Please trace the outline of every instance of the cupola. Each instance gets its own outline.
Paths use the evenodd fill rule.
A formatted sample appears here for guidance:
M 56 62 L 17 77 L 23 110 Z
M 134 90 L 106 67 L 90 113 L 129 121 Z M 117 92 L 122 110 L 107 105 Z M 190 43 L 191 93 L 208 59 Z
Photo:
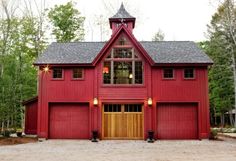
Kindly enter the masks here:
M 132 31 L 135 26 L 135 20 L 136 18 L 130 15 L 126 10 L 123 4 L 124 3 L 122 3 L 118 11 L 115 15 L 110 18 L 109 17 L 110 27 L 112 30 L 112 34 L 118 29 L 121 24 L 124 24 L 132 33 Z

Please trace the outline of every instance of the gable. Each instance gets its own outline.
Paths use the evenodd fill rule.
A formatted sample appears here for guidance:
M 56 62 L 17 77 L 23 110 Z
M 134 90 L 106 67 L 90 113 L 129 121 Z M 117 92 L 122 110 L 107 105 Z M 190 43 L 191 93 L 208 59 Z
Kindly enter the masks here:
M 111 39 L 108 41 L 100 52 L 95 59 L 92 64 L 95 65 L 99 62 L 104 55 L 109 51 L 114 44 L 118 44 L 119 38 L 123 35 L 128 41 L 127 40 L 128 44 L 127 45 L 133 46 L 138 52 L 140 54 L 150 63 L 148 64 L 154 64 L 153 60 L 151 58 L 142 47 L 130 31 L 127 30 L 124 24 L 122 24 L 118 30 L 114 35 L 112 35 Z

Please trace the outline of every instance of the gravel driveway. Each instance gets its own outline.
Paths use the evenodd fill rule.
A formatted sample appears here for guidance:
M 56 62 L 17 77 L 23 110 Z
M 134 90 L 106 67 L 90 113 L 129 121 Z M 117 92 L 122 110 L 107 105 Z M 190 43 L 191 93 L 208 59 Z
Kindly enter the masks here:
M 193 160 L 210 161 L 214 160 L 219 161 L 236 161 L 236 140 L 218 141 L 211 141 L 207 140 L 197 141 L 157 141 L 153 144 L 142 141 L 101 141 L 97 143 L 93 143 L 89 141 L 81 140 L 48 140 L 48 141 L 33 143 L 24 144 L 7 146 L 0 146 L 0 161 L 40 161 L 44 160 L 57 161 L 63 161 L 67 160 L 76 161 L 168 161 L 172 160 L 181 161 L 189 161 Z

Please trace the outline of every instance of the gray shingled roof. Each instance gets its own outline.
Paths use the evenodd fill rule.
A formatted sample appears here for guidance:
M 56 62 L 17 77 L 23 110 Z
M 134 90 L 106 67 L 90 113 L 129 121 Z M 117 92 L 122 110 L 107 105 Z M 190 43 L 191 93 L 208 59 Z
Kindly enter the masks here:
M 160 41 L 156 42 L 141 42 L 141 44 L 156 64 L 157 63 L 213 63 L 213 61 L 198 47 L 196 43 L 189 41 Z
M 104 42 L 87 42 L 67 43 L 58 43 L 54 42 L 48 47 L 44 53 L 39 56 L 35 63 L 36 64 L 76 64 L 74 63 L 82 64 L 91 63 L 95 58 L 105 44 Z
M 201 50 L 197 46 L 194 42 L 186 41 L 159 41 L 155 42 L 141 41 L 140 43 L 156 64 L 157 63 L 186 63 L 213 63 L 211 59 Z M 39 56 L 35 63 L 36 65 L 39 64 L 88 64 L 92 62 L 101 50 L 105 44 L 105 42 L 78 42 L 76 43 L 52 43 L 47 49 L 44 53 Z
M 115 19 L 130 18 L 136 18 L 132 16 L 128 13 L 124 7 L 123 3 L 122 3 L 118 11 L 115 15 L 110 18 L 111 19 Z

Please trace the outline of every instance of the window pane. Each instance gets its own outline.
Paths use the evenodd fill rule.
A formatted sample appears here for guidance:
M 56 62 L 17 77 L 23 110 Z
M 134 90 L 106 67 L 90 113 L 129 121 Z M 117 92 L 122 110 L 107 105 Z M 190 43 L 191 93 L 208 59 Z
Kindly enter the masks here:
M 192 68 L 188 68 L 184 69 L 184 78 L 194 78 L 194 69 Z
M 62 69 L 60 68 L 54 68 L 53 71 L 53 78 L 62 78 Z
M 114 84 L 132 84 L 132 77 L 133 79 L 132 72 L 132 62 L 114 62 Z
M 164 78 L 174 78 L 173 69 L 163 69 L 163 74 Z
M 143 71 L 142 62 L 140 61 L 136 61 L 135 64 L 135 84 L 142 84 L 143 82 Z
M 73 78 L 78 78 L 76 79 L 80 78 L 83 78 L 83 69 L 81 68 L 74 68 L 73 71 Z
M 104 62 L 103 71 L 103 83 L 106 84 L 110 84 L 111 82 L 111 62 Z
M 127 112 L 142 112 L 142 105 L 138 104 L 125 104 L 125 108 L 124 111 Z
M 113 56 L 115 58 L 132 58 L 132 50 L 130 49 L 114 49 Z
M 105 104 L 104 107 L 104 112 L 121 112 L 121 105 L 119 104 Z

